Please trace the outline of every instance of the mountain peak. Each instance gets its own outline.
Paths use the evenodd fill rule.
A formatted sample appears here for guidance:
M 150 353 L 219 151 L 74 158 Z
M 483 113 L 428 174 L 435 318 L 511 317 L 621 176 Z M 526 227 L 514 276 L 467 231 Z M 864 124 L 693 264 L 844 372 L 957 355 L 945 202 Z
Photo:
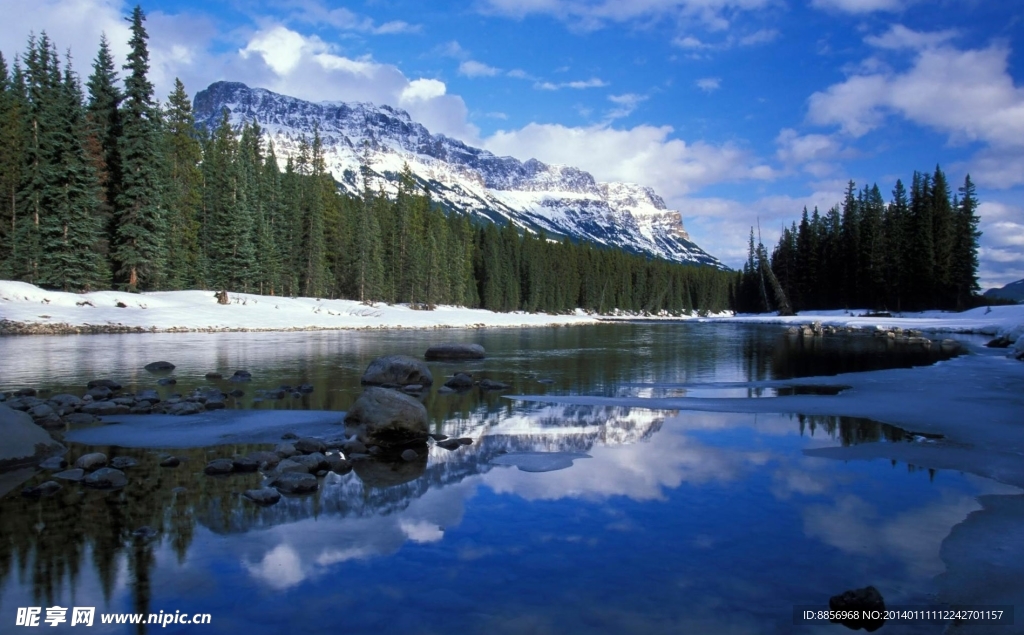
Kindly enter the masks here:
M 510 222 L 522 228 L 618 248 L 678 262 L 724 266 L 691 241 L 683 226 L 681 212 L 667 209 L 664 200 L 648 187 L 631 183 L 600 183 L 589 173 L 574 166 L 546 164 L 534 158 L 524 161 L 511 157 L 498 157 L 490 152 L 429 131 L 402 109 L 369 103 L 336 101 L 313 103 L 237 82 L 218 81 L 196 95 L 193 103 L 197 125 L 215 128 L 225 107 L 234 126 L 253 121 L 260 124 L 282 162 L 297 153 L 301 137 L 311 137 L 316 126 L 323 141 L 326 166 L 343 189 L 355 194 L 362 190 L 361 168 L 364 161 L 386 192 L 397 193 L 398 175 L 407 164 L 420 185 L 429 185 L 434 200 L 455 211 L 498 222 Z

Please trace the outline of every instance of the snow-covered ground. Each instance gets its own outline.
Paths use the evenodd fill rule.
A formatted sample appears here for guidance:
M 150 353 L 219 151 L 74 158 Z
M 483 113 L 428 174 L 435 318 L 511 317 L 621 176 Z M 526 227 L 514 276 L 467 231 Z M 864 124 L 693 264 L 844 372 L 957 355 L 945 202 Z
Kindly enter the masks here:
M 122 331 L 133 330 L 159 332 L 190 331 L 265 331 L 355 329 L 378 328 L 509 327 L 560 325 L 592 323 L 597 319 L 581 311 L 570 315 L 504 313 L 440 305 L 433 310 L 415 310 L 406 305 L 368 304 L 347 300 L 278 297 L 229 292 L 230 304 L 219 305 L 213 291 L 176 291 L 135 294 L 123 292 L 104 291 L 82 294 L 48 291 L 24 282 L 0 281 L 0 334 L 21 332 L 48 333 Z

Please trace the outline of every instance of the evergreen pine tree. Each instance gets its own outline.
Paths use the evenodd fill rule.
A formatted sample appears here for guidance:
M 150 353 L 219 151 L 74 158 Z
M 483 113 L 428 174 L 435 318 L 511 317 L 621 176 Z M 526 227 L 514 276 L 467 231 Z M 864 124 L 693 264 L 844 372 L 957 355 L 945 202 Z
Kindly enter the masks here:
M 886 238 L 886 277 L 890 292 L 888 296 L 889 305 L 898 311 L 902 311 L 905 296 L 910 286 L 909 282 L 906 251 L 908 238 L 909 203 L 906 190 L 901 180 L 897 180 L 896 185 L 892 193 L 893 198 L 886 210 L 884 221 L 884 230 Z
M 48 112 L 51 142 L 47 181 L 42 197 L 46 211 L 40 222 L 41 252 L 38 283 L 68 291 L 89 290 L 106 286 L 101 257 L 97 247 L 100 241 L 101 228 L 95 211 L 99 186 L 95 173 L 86 155 L 83 136 L 85 116 L 79 84 L 68 59 L 61 82 L 53 96 L 55 100 Z
M 18 216 L 18 193 L 21 182 L 26 127 L 24 119 L 27 107 L 23 78 L 20 68 L 16 63 L 9 75 L 5 60 L 0 53 L 0 278 L 14 278 L 15 274 L 18 247 L 15 241 Z
M 202 149 L 196 129 L 190 101 L 180 80 L 176 78 L 174 89 L 170 96 L 164 112 L 164 150 L 166 174 L 164 178 L 166 190 L 168 237 L 167 250 L 169 263 L 167 285 L 171 290 L 205 286 L 205 275 L 201 263 L 200 234 L 200 214 L 202 206 L 202 174 L 199 166 L 202 161 Z
M 117 144 L 122 132 L 120 108 L 123 97 L 117 85 L 118 78 L 107 38 L 104 33 L 101 37 L 99 50 L 93 64 L 93 71 L 87 81 L 88 101 L 87 110 L 88 152 L 101 188 L 97 209 L 105 235 L 101 247 L 104 258 L 110 259 L 110 248 L 116 228 L 114 211 L 122 180 L 121 168 Z
M 979 289 L 977 274 L 979 240 L 981 233 L 978 229 L 979 218 L 976 213 L 978 206 L 975 187 L 968 173 L 959 191 L 960 196 L 959 205 L 955 210 L 954 241 L 951 257 L 951 281 L 955 288 L 957 311 L 970 308 L 971 298 Z
M 125 95 L 121 110 L 122 134 L 118 140 L 117 150 L 122 172 L 122 183 L 116 199 L 115 238 L 111 249 L 117 280 L 129 290 L 157 287 L 162 281 L 166 255 L 165 242 L 166 225 L 160 185 L 160 130 L 159 113 L 153 101 L 153 87 L 147 76 L 149 70 L 148 35 L 143 24 L 145 17 L 141 7 L 136 6 L 130 18 L 132 38 L 129 43 L 131 51 L 124 69 L 129 72 L 125 80 Z
M 940 308 L 951 308 L 955 306 L 957 293 L 951 272 L 954 241 L 954 211 L 950 200 L 951 194 L 945 175 L 937 164 L 932 178 L 931 203 L 933 230 L 935 269 L 934 273 L 935 301 Z

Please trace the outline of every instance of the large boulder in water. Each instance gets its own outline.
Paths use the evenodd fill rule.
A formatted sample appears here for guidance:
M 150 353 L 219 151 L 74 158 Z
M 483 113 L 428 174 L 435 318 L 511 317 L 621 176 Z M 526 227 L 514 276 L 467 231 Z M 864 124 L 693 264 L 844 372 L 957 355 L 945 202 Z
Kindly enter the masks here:
M 36 466 L 43 458 L 64 453 L 66 449 L 33 421 L 29 414 L 11 409 L 0 403 L 0 439 L 4 439 L 0 446 L 0 471 L 23 466 Z
M 434 382 L 430 371 L 424 362 L 413 357 L 402 355 L 392 355 L 378 358 L 372 361 L 361 378 L 362 383 L 368 385 L 385 385 L 404 386 L 413 384 L 430 385 Z
M 426 360 L 471 360 L 484 359 L 485 355 L 485 350 L 481 345 L 476 344 L 446 343 L 429 347 L 424 356 Z
M 377 387 L 367 387 L 348 411 L 345 418 L 345 425 L 361 428 L 360 436 L 373 445 L 378 445 L 385 449 L 402 447 L 426 442 L 429 433 L 427 412 L 422 403 L 407 395 L 394 391 Z
M 165 361 L 158 361 L 147 364 L 145 367 L 146 370 L 152 372 L 161 372 L 173 370 L 175 367 L 175 365 L 169 362 Z

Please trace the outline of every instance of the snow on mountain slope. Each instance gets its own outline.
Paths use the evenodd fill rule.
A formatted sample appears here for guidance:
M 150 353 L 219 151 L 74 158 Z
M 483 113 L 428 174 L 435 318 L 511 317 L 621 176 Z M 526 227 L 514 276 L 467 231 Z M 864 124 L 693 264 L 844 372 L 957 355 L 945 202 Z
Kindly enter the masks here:
M 724 266 L 694 243 L 684 229 L 681 212 L 667 209 L 663 200 L 649 188 L 629 183 L 599 183 L 586 171 L 569 166 L 552 166 L 533 159 L 524 162 L 511 157 L 499 157 L 443 135 L 433 135 L 401 109 L 364 103 L 325 102 L 313 103 L 232 82 L 217 82 L 195 95 L 194 108 L 197 124 L 216 127 L 226 107 L 232 126 L 255 120 L 264 130 L 280 160 L 297 155 L 301 138 L 311 139 L 316 125 L 322 138 L 327 168 L 343 189 L 354 194 L 362 190 L 361 165 L 367 165 L 374 176 L 372 186 L 395 194 L 399 175 L 406 164 L 421 185 L 429 185 L 433 198 L 452 210 L 499 222 L 508 222 L 533 231 L 543 231 L 555 237 L 564 236 L 684 263 Z

